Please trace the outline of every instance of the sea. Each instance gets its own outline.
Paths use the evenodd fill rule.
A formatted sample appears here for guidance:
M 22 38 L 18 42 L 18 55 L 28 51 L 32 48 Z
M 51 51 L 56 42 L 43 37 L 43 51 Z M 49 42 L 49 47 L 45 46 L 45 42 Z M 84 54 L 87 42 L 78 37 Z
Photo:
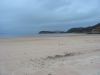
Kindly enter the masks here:
M 48 34 L 40 34 L 37 33 L 33 34 L 19 34 L 21 35 L 17 34 L 0 34 L 0 38 L 15 38 L 19 37 L 17 38 L 24 37 L 57 37 L 70 36 L 76 36 L 81 35 L 85 35 L 87 34 L 77 33 L 60 33 Z

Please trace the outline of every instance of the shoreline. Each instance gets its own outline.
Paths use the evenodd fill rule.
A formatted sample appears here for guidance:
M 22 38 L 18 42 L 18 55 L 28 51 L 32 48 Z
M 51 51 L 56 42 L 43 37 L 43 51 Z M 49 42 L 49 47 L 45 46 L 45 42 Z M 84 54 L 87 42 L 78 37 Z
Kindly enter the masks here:
M 13 36 L 15 35 L 9 36 L 0 36 L 0 40 L 1 39 L 5 38 L 3 39 L 15 38 L 22 38 L 35 37 L 58 37 L 62 36 L 60 37 L 67 36 L 76 36 L 80 35 L 78 36 L 87 35 L 85 36 L 90 35 L 100 35 L 98 34 L 91 34 L 79 33 L 65 33 L 61 34 L 38 34 L 27 36 L 29 35 L 19 36 Z

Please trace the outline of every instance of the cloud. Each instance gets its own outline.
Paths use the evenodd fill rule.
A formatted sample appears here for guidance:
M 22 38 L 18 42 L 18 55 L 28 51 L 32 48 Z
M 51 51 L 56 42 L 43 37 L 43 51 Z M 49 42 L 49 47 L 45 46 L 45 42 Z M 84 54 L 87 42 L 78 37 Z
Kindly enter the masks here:
M 0 32 L 11 33 L 13 32 L 13 34 L 16 33 L 30 33 L 36 32 L 45 27 L 48 29 L 49 29 L 49 27 L 53 28 L 54 26 L 54 30 L 58 25 L 58 29 L 62 28 L 61 29 L 69 27 L 75 24 L 77 26 L 79 25 L 77 24 L 83 25 L 83 21 L 85 26 L 86 23 L 87 25 L 92 24 L 99 22 L 100 22 L 100 8 L 99 10 L 100 4 L 100 0 L 0 0 Z M 62 27 L 60 26 L 64 26 Z

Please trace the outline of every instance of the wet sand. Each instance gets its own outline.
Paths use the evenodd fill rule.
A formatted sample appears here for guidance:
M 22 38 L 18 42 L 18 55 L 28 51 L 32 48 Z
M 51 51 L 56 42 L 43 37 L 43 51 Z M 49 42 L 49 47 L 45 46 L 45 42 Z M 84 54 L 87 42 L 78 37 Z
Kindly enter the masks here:
M 0 75 L 100 75 L 100 35 L 85 35 L 87 34 L 81 35 L 82 34 L 76 35 L 68 35 L 62 34 L 64 35 L 59 35 L 55 36 L 55 35 L 52 36 L 44 35 L 36 37 L 27 37 L 15 38 L 9 39 L 11 38 L 0 39 Z

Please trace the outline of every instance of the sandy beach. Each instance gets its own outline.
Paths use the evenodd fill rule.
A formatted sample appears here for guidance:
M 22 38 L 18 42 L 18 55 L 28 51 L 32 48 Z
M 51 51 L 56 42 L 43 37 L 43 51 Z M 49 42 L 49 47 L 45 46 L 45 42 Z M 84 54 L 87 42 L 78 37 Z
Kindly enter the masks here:
M 100 75 L 100 35 L 95 34 L 91 35 L 83 34 L 75 35 L 71 35 L 61 34 L 63 35 L 51 36 L 45 35 L 34 37 L 30 37 L 12 38 L 1 38 L 0 41 L 0 75 Z

